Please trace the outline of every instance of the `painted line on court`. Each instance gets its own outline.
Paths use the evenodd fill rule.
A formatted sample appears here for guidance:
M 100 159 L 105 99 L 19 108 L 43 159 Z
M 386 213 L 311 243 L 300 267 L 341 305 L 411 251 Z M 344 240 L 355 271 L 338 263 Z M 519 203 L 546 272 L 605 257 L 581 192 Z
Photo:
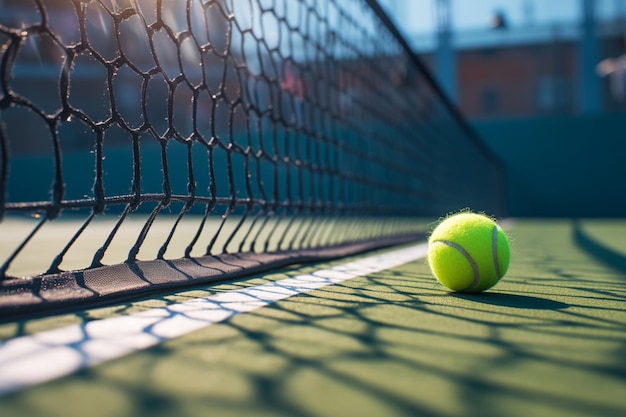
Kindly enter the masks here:
M 156 345 L 167 340 L 179 337 L 210 325 L 224 321 L 240 313 L 249 312 L 295 295 L 347 280 L 392 268 L 425 257 L 427 253 L 427 243 L 421 243 L 400 249 L 364 258 L 311 273 L 256 286 L 212 295 L 124 316 L 119 316 L 51 330 L 16 338 L 0 343 L 0 395 L 69 375 L 79 370 L 121 357 Z

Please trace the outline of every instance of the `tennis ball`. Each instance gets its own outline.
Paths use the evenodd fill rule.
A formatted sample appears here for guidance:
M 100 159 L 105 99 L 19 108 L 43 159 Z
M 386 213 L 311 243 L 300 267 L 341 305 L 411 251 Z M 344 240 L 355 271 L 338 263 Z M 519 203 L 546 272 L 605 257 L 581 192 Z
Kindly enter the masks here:
M 484 291 L 492 287 L 504 276 L 507 271 L 510 259 L 510 251 L 507 237 L 499 226 L 490 218 L 484 215 L 468 212 L 464 212 L 446 218 L 436 227 L 429 238 L 428 261 L 432 272 L 440 283 L 453 291 L 474 293 Z

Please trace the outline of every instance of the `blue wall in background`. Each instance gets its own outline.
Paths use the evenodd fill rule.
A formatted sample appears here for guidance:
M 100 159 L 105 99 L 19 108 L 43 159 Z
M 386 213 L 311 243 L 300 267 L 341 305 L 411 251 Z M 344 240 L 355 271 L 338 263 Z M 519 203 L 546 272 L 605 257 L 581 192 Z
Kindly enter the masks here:
M 476 122 L 474 127 L 487 144 L 504 163 L 507 171 L 507 193 L 508 215 L 515 216 L 552 217 L 626 217 L 626 114 L 603 114 L 601 115 L 556 117 Z
M 593 116 L 571 116 L 475 122 L 474 127 L 487 144 L 504 163 L 506 169 L 507 211 L 510 216 L 527 217 L 626 217 L 626 114 L 604 115 Z M 50 185 L 54 179 L 53 162 L 51 156 L 32 155 L 12 160 L 8 189 L 8 201 L 50 201 Z M 79 199 L 92 194 L 94 171 L 94 155 L 86 152 L 64 154 L 64 179 L 67 199 Z M 132 177 L 132 152 L 126 148 L 105 149 L 104 182 L 107 195 L 131 193 Z M 160 146 L 155 144 L 141 148 L 143 192 L 161 193 L 163 181 Z M 172 168 L 169 173 L 173 194 L 187 194 L 187 172 L 185 147 L 168 147 L 167 156 Z M 206 149 L 199 147 L 192 154 L 199 194 L 206 196 L 209 182 Z M 273 168 L 266 162 L 262 162 L 261 167 L 263 186 L 269 198 L 273 195 Z M 237 197 L 245 197 L 244 177 L 239 169 L 233 178 L 240 192 Z M 225 152 L 216 152 L 216 172 L 225 173 Z M 217 186 L 219 196 L 228 195 L 228 180 L 221 174 Z M 252 187 L 255 197 L 261 197 L 255 180 Z M 283 180 L 279 182 L 281 198 L 286 191 Z M 239 167 L 243 162 L 241 156 L 232 163 Z M 278 177 L 285 178 L 285 170 L 279 170 Z

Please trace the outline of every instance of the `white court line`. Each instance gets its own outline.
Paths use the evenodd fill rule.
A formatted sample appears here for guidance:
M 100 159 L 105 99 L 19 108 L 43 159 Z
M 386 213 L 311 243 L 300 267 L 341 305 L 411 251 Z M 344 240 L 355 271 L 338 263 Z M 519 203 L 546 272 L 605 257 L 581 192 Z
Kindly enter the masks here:
M 92 321 L 82 324 L 65 327 L 11 339 L 0 344 L 0 395 L 65 376 L 84 368 L 106 362 L 184 335 L 212 324 L 224 321 L 239 313 L 248 312 L 292 296 L 357 277 L 389 269 L 425 257 L 427 253 L 427 243 L 423 243 L 368 257 L 309 274 L 252 287 L 222 293 L 133 314 Z

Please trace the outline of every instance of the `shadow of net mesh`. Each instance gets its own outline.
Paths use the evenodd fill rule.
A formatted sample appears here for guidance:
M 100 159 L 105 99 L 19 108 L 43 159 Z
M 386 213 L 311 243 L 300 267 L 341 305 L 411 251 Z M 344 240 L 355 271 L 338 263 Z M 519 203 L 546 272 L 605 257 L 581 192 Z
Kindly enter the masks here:
M 467 206 L 498 215 L 502 210 L 501 172 L 498 164 L 478 141 L 375 1 L 355 0 L 0 0 L 0 310 L 9 314 L 84 305 L 181 285 L 224 279 L 299 262 L 336 257 L 416 239 L 425 232 L 425 219 Z

